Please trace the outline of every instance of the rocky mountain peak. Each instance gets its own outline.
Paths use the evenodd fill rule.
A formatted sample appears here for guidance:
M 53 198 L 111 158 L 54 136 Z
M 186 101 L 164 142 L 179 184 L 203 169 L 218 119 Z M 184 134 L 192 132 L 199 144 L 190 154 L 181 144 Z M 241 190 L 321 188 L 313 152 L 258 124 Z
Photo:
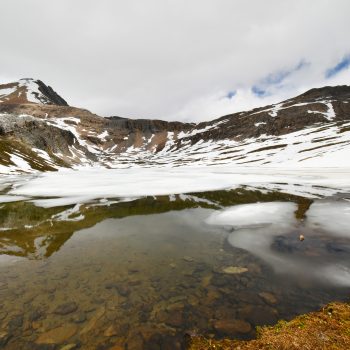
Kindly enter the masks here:
M 16 82 L 9 83 L 5 84 L 0 84 L 0 103 L 11 104 L 44 104 L 49 105 L 68 106 L 68 103 L 49 86 L 44 83 L 40 80 L 36 80 L 31 78 L 23 78 Z

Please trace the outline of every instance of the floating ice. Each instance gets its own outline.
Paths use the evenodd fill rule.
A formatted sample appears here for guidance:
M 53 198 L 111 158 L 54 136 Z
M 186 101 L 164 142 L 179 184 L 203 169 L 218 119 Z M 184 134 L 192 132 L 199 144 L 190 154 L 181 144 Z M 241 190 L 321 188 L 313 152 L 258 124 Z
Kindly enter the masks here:
M 330 232 L 349 237 L 348 230 L 350 222 L 350 207 L 348 203 L 314 203 L 307 215 L 307 221 L 302 223 L 295 219 L 294 212 L 298 206 L 293 203 L 272 202 L 274 203 L 259 203 L 234 206 L 211 214 L 206 221 L 208 224 L 221 225 L 225 226 L 229 225 L 234 227 L 234 231 L 228 235 L 228 242 L 234 247 L 243 249 L 262 259 L 278 273 L 295 275 L 304 280 L 316 279 L 322 282 L 335 285 L 350 286 L 350 267 L 347 262 L 335 264 L 327 258 L 328 248 L 319 243 L 318 254 L 312 255 L 305 254 L 308 248 L 312 249 L 314 242 L 322 242 L 322 237 L 319 238 L 317 230 L 313 233 L 312 229 L 327 228 Z M 298 236 L 301 231 L 307 230 L 308 234 L 304 242 L 300 242 Z M 310 246 L 307 245 L 310 238 Z
M 324 230 L 328 232 L 339 236 L 350 237 L 350 203 L 346 202 L 320 202 L 313 204 L 307 213 L 307 222 L 308 226 L 316 230 Z
M 225 209 L 221 211 L 215 212 L 207 219 L 207 224 L 224 225 L 231 225 L 237 227 L 270 224 L 279 224 L 284 225 L 293 218 L 293 214 L 296 209 L 296 205 L 294 203 L 276 202 L 271 202 L 269 203 L 258 203 L 234 206 L 228 209 Z

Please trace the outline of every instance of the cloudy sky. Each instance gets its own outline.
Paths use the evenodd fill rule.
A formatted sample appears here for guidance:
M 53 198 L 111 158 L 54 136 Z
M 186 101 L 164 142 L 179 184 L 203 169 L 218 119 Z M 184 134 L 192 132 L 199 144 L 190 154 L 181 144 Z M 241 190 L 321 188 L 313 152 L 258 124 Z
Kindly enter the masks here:
M 350 84 L 350 0 L 263 0 L 93 0 L 2 0 L 0 11 L 1 50 L 0 55 L 0 83 L 27 77 L 38 78 L 50 85 L 72 105 L 87 108 L 103 116 L 114 115 L 137 118 L 157 118 L 171 120 L 200 121 L 274 102 L 293 96 L 310 88 L 328 85 Z

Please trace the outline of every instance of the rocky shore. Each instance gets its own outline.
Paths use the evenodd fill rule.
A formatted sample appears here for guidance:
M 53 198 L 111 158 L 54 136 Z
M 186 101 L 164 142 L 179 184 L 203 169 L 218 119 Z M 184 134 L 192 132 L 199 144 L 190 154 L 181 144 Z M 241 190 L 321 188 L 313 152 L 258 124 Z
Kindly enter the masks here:
M 226 339 L 220 340 L 214 340 L 195 335 L 190 336 L 188 350 L 226 350 L 231 349 L 248 350 L 265 349 L 274 350 L 327 349 L 342 350 L 350 348 L 350 303 L 344 303 L 334 302 L 322 308 L 320 311 L 308 313 L 297 317 L 288 322 L 284 321 L 279 321 L 276 325 L 257 328 L 257 339 L 248 341 Z

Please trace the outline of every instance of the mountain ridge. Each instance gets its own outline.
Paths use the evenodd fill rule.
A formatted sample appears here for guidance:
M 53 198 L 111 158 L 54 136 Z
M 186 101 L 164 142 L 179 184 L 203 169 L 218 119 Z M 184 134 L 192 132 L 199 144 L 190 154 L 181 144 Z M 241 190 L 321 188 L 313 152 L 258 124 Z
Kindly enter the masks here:
M 4 85 L 0 85 L 0 157 L 0 172 L 9 172 L 39 170 L 53 170 L 65 167 L 93 166 L 97 165 L 109 168 L 140 166 L 177 166 L 193 164 L 209 165 L 231 163 L 239 165 L 292 164 L 309 163 L 308 159 L 322 159 L 326 156 L 336 158 L 335 153 L 347 152 L 349 147 L 350 101 L 350 86 L 326 87 L 311 89 L 302 94 L 279 103 L 223 116 L 206 122 L 194 123 L 172 122 L 153 119 L 132 119 L 113 116 L 104 118 L 84 109 L 69 106 L 54 90 L 43 83 L 40 91 L 40 80 L 25 79 L 31 83 L 35 83 L 39 92 L 45 96 L 35 95 L 36 99 L 22 103 L 22 99 L 1 99 L 1 90 Z M 12 96 L 21 96 L 20 92 L 10 90 Z

